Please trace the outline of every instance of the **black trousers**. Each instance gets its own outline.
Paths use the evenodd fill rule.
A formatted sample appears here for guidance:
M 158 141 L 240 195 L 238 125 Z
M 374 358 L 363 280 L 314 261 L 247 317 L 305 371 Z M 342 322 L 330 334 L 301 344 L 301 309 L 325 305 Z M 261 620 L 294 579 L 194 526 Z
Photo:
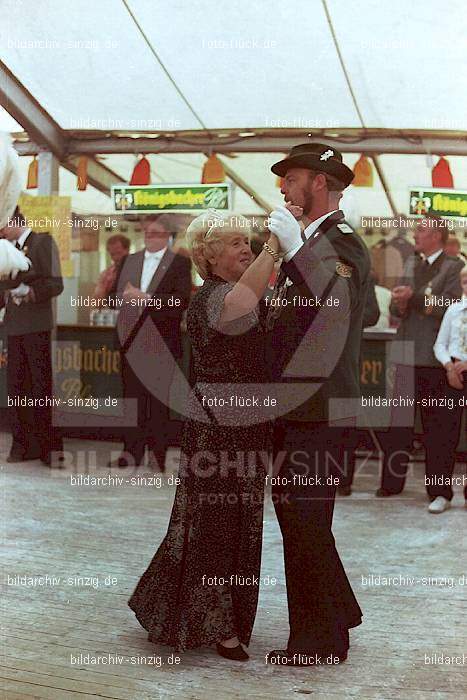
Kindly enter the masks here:
M 426 454 L 425 483 L 428 495 L 432 500 L 438 496 L 443 496 L 451 501 L 453 493 L 450 483 L 455 465 L 455 452 L 460 436 L 462 418 L 467 392 L 452 389 L 447 382 L 445 368 L 437 367 L 415 368 L 399 366 L 396 369 L 396 380 L 397 392 L 404 392 L 404 386 L 413 386 L 415 402 L 420 408 Z M 376 431 L 383 453 L 382 487 L 394 493 L 400 493 L 404 488 L 413 436 L 413 425 L 393 427 L 385 431 Z M 464 491 L 467 498 L 467 486 Z
M 362 613 L 353 593 L 337 551 L 331 530 L 337 482 L 346 469 L 342 464 L 347 430 L 329 427 L 324 423 L 283 422 L 276 424 L 274 439 L 274 461 L 279 470 L 273 482 L 273 500 L 283 539 L 290 631 L 288 650 L 294 652 L 328 654 L 342 654 L 347 651 L 349 644 L 348 628 L 360 625 Z
M 363 431 L 355 428 L 350 428 L 343 431 L 343 441 L 345 448 L 343 458 L 343 473 L 339 480 L 339 486 L 344 486 L 351 487 L 353 483 L 356 464 L 356 457 L 355 453 L 362 439 Z
M 124 453 L 134 461 L 134 465 L 138 466 L 143 462 L 146 447 L 153 453 L 157 461 L 159 469 L 164 470 L 165 458 L 169 443 L 169 394 L 173 376 L 173 362 L 166 362 L 166 371 L 161 371 L 158 377 L 156 394 L 148 388 L 144 380 L 144 373 L 141 378 L 136 374 L 126 357 L 122 354 L 122 380 L 125 399 L 135 399 L 137 406 L 137 425 L 125 427 L 124 440 Z
M 24 457 L 39 457 L 45 460 L 51 459 L 51 452 L 63 450 L 63 443 L 59 431 L 53 424 L 53 412 L 50 403 L 53 396 L 51 345 L 51 333 L 47 331 L 16 336 L 8 336 L 7 384 L 8 388 L 9 409 L 10 425 L 13 439 L 11 453 Z M 47 405 L 26 406 L 15 405 L 17 399 L 34 399 Z

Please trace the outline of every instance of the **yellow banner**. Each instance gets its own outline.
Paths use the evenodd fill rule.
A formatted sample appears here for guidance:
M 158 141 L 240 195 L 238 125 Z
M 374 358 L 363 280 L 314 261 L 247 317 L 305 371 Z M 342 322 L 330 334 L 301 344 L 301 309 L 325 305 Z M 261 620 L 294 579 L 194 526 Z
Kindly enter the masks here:
M 65 278 L 73 275 L 73 263 L 71 259 L 71 245 L 73 224 L 71 214 L 71 196 L 33 196 L 21 194 L 18 204 L 20 209 L 27 221 L 27 225 L 34 231 L 40 233 L 50 233 L 54 238 L 59 251 L 62 273 Z

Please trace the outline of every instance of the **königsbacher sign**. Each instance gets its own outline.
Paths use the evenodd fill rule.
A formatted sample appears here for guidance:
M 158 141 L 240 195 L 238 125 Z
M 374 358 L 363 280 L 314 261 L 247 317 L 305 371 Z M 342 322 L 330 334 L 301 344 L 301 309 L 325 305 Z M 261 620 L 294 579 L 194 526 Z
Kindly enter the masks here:
M 424 188 L 410 188 L 409 211 L 412 216 L 424 216 L 428 214 L 434 214 L 444 217 L 459 218 L 463 218 L 467 217 L 467 191 L 452 190 L 448 189 Z
M 116 212 L 123 213 L 154 213 L 166 211 L 173 212 L 201 211 L 211 208 L 222 210 L 231 210 L 231 188 L 229 183 L 209 184 L 176 184 L 172 185 L 164 183 L 159 185 L 130 186 L 125 184 L 112 186 L 112 198 Z

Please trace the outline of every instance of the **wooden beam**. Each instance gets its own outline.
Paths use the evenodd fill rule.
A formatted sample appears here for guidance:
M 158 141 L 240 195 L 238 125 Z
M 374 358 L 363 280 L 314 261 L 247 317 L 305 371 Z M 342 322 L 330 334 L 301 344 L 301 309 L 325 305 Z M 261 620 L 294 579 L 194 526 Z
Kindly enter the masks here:
M 67 151 L 67 135 L 29 92 L 17 79 L 4 63 L 0 62 L 0 105 L 23 127 L 30 137 L 38 146 L 39 150 L 51 151 L 59 160 L 63 159 Z
M 344 153 L 411 154 L 426 154 L 426 153 L 467 156 L 467 138 L 428 137 L 406 138 L 397 133 L 369 137 L 357 135 L 353 138 L 333 137 L 327 134 L 314 135 L 310 137 L 300 130 L 294 135 L 281 134 L 279 129 L 277 133 L 269 133 L 265 135 L 256 135 L 243 138 L 237 135 L 226 138 L 214 135 L 210 140 L 202 133 L 189 139 L 176 135 L 170 137 L 150 138 L 143 135 L 138 138 L 118 137 L 110 136 L 106 138 L 71 138 L 69 145 L 70 153 L 183 153 L 196 153 L 210 151 L 218 153 L 233 153 L 262 152 L 281 153 L 286 152 L 299 142 L 324 142 Z

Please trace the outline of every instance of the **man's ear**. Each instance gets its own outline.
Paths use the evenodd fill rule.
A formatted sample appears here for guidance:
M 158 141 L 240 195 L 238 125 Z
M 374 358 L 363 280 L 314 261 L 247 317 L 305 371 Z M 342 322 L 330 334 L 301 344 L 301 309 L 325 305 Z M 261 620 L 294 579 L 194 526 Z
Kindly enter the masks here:
M 327 190 L 327 182 L 324 174 L 322 173 L 317 173 L 314 178 L 312 183 L 312 187 L 313 187 L 315 191 L 320 191 L 326 188 Z

